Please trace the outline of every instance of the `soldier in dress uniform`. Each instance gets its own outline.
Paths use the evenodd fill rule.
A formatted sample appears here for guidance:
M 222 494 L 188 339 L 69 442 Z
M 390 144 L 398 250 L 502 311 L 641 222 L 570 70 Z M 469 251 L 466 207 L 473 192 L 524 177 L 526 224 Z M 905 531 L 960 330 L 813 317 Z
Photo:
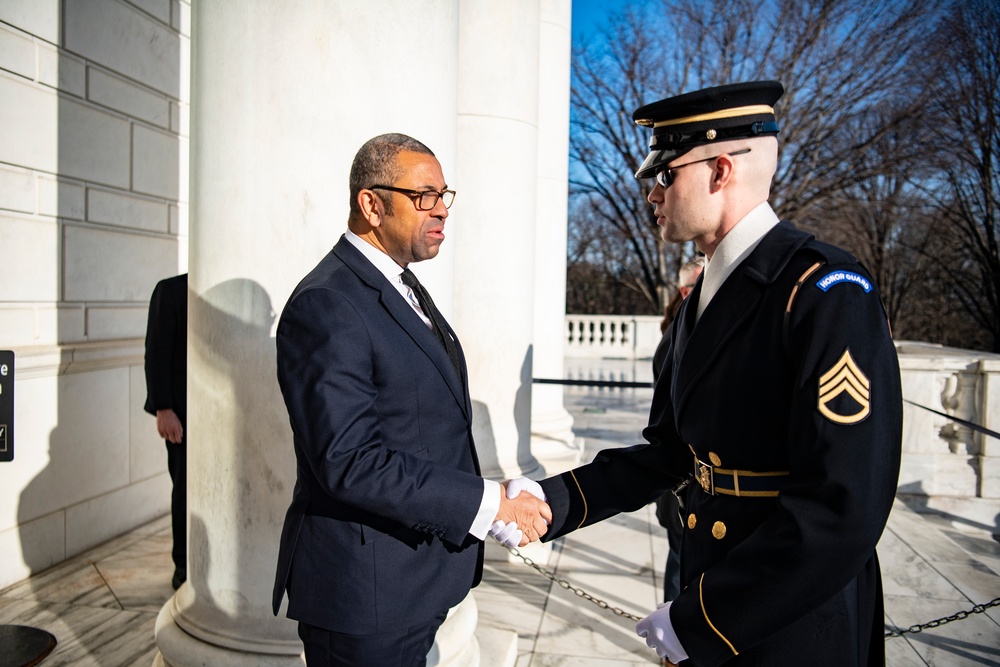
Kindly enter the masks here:
M 673 323 L 672 345 L 655 387 L 645 444 L 601 452 L 592 463 L 540 482 L 514 480 L 508 494 L 526 487 L 546 496 L 555 517 L 546 541 L 622 512 L 638 510 L 667 488 L 685 482 L 680 595 L 642 620 L 636 630 L 660 656 L 684 665 L 867 666 L 884 664 L 882 589 L 875 549 L 893 503 L 900 460 L 902 409 L 898 360 L 883 307 L 872 277 L 849 253 L 821 242 L 777 217 L 767 202 L 777 160 L 779 130 L 773 107 L 784 91 L 779 82 L 761 81 L 695 91 L 641 107 L 633 120 L 652 129 L 649 152 L 635 177 L 657 179 L 649 198 L 665 241 L 694 242 L 710 261 Z

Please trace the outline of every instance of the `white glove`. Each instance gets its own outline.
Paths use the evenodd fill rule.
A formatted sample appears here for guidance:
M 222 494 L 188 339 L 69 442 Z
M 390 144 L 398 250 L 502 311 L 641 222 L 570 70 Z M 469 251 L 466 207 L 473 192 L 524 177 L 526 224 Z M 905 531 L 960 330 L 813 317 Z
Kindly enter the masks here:
M 500 520 L 496 520 L 491 527 L 489 533 L 496 541 L 502 545 L 510 548 L 514 548 L 518 547 L 523 537 L 522 531 L 518 530 L 516 522 L 512 522 L 507 524 Z
M 507 498 L 512 499 L 516 498 L 522 490 L 527 491 L 531 494 L 547 503 L 547 498 L 542 488 L 539 483 L 525 477 L 521 477 L 507 482 L 506 487 Z
M 689 657 L 680 642 L 672 626 L 669 613 L 672 602 L 659 603 L 656 610 L 636 624 L 636 631 L 639 636 L 645 639 L 648 646 L 656 651 L 657 655 L 662 658 L 666 658 L 671 662 L 677 664 Z

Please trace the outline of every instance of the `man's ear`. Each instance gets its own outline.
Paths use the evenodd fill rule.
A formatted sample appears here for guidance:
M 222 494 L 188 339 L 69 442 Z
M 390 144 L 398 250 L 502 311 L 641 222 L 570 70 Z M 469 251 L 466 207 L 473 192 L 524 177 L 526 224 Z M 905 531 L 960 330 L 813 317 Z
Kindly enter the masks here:
M 383 214 L 382 201 L 373 190 L 364 189 L 358 192 L 357 198 L 358 206 L 362 215 L 371 227 L 378 227 L 381 223 L 381 219 Z

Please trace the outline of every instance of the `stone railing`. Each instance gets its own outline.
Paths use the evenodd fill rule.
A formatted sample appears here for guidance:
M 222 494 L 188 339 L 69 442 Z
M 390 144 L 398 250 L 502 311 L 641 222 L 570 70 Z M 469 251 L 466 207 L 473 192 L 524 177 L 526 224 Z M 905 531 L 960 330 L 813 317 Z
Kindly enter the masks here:
M 981 426 L 995 432 L 1000 431 L 1000 355 L 901 340 L 897 345 L 901 370 L 904 405 L 903 434 L 903 458 L 898 490 L 899 495 L 911 504 L 945 512 L 978 524 L 995 528 L 1000 525 L 1000 440 L 929 411 L 925 407 Z
M 565 356 L 569 358 L 584 359 L 639 359 L 652 357 L 661 336 L 659 328 L 661 318 L 657 316 L 627 315 L 565 315 L 567 338 Z
M 897 494 L 911 506 L 944 512 L 970 523 L 993 528 L 1000 528 L 1000 440 L 925 409 L 934 410 L 1000 433 L 1000 355 L 909 341 L 897 341 L 904 403 L 903 436 L 903 456 Z M 624 363 L 651 358 L 660 337 L 658 316 L 611 316 L 567 315 L 566 373 L 570 379 L 587 380 L 648 381 L 647 363 Z

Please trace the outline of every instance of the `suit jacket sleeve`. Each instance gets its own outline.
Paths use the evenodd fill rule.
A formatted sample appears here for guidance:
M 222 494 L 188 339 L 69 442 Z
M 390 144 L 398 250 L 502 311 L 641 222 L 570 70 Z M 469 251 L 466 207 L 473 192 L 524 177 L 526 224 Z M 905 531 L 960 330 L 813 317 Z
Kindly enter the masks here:
M 468 472 L 421 457 L 417 452 L 386 446 L 385 423 L 394 424 L 392 437 L 416 440 L 423 420 L 433 420 L 457 442 L 430 443 L 451 448 L 463 456 L 471 456 L 471 436 L 467 419 L 442 382 L 442 395 L 430 400 L 397 390 L 413 370 L 388 363 L 380 354 L 357 303 L 333 289 L 311 288 L 296 295 L 284 309 L 277 333 L 278 377 L 295 436 L 300 468 L 303 460 L 327 497 L 319 502 L 337 501 L 364 513 L 374 522 L 387 520 L 433 534 L 457 546 L 465 542 L 483 496 L 483 478 Z M 397 389 L 392 398 L 380 394 L 377 387 L 391 384 Z M 419 414 L 436 404 L 440 414 Z

